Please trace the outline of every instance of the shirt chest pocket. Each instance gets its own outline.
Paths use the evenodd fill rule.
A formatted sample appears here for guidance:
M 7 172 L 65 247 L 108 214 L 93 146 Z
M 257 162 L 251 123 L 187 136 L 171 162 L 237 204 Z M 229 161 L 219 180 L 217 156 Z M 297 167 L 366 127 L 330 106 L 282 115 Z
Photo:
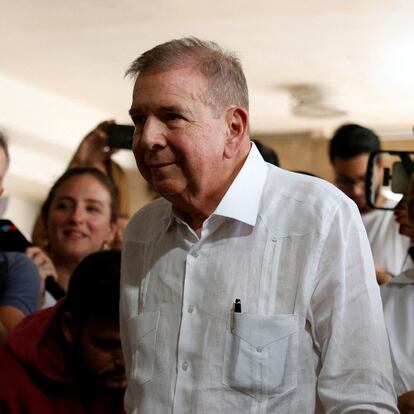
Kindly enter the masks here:
M 269 398 L 292 391 L 297 385 L 298 333 L 298 320 L 296 315 L 265 315 L 241 313 L 233 313 L 226 335 L 223 382 L 232 388 L 249 395 L 260 401 L 265 398 Z
M 132 353 L 131 378 L 138 383 L 142 384 L 151 380 L 153 375 L 154 367 L 156 340 L 160 311 L 155 312 L 146 312 L 138 315 L 132 318 L 128 321 L 128 333 L 130 345 Z

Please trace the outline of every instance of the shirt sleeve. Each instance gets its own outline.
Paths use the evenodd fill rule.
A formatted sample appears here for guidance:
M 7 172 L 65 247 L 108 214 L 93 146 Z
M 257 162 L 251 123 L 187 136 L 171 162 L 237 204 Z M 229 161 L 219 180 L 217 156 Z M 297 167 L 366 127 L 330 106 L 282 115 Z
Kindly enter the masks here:
M 321 251 L 317 272 L 318 280 L 311 301 L 311 321 L 315 344 L 321 356 L 321 364 L 318 382 L 318 396 L 327 413 L 398 413 L 392 379 L 392 369 L 379 290 L 376 280 L 373 261 L 366 233 L 363 227 L 359 212 L 353 204 L 345 202 L 326 218 L 327 230 L 320 247 Z
M 5 267 L 3 276 L 4 280 L 0 294 L 0 306 L 5 305 L 15 307 L 27 315 L 31 314 L 36 311 L 39 302 L 40 288 L 40 278 L 36 267 L 30 259 L 22 253 L 2 253 L 7 263 Z

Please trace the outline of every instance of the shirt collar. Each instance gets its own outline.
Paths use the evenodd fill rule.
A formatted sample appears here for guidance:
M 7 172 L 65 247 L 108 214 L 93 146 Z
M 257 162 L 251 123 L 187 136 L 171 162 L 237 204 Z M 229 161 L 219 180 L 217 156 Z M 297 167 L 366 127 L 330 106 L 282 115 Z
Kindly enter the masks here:
M 241 169 L 219 204 L 213 214 L 230 218 L 243 222 L 252 226 L 255 225 L 258 213 L 263 190 L 268 170 L 266 163 L 263 159 L 254 143 L 251 143 L 251 148 L 247 158 Z

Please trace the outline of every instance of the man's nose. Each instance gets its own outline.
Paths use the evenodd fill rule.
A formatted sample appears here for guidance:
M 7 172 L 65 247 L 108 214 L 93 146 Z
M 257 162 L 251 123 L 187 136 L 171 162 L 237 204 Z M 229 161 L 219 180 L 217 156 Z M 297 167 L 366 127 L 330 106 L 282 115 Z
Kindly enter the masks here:
M 117 365 L 124 367 L 125 365 L 124 356 L 121 348 L 114 352 L 114 360 Z
M 143 126 L 140 140 L 139 144 L 142 148 L 152 150 L 159 148 L 163 148 L 166 144 L 165 134 L 165 129 L 161 121 L 155 117 L 149 116 L 146 120 Z

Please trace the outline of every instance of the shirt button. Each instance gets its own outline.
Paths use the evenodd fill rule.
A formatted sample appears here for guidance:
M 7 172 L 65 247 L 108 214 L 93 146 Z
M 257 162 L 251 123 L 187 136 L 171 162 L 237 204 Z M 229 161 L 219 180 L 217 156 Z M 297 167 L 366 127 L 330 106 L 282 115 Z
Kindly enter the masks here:
M 260 353 L 261 352 L 263 351 L 263 347 L 262 346 L 258 346 L 256 349 L 256 351 Z
M 192 254 L 193 257 L 197 258 L 199 256 L 199 252 L 197 251 L 193 251 Z
M 189 365 L 187 361 L 184 361 L 182 365 L 182 369 L 185 371 L 187 370 Z
M 193 305 L 189 305 L 188 308 L 188 313 L 192 313 L 194 309 L 194 306 Z

